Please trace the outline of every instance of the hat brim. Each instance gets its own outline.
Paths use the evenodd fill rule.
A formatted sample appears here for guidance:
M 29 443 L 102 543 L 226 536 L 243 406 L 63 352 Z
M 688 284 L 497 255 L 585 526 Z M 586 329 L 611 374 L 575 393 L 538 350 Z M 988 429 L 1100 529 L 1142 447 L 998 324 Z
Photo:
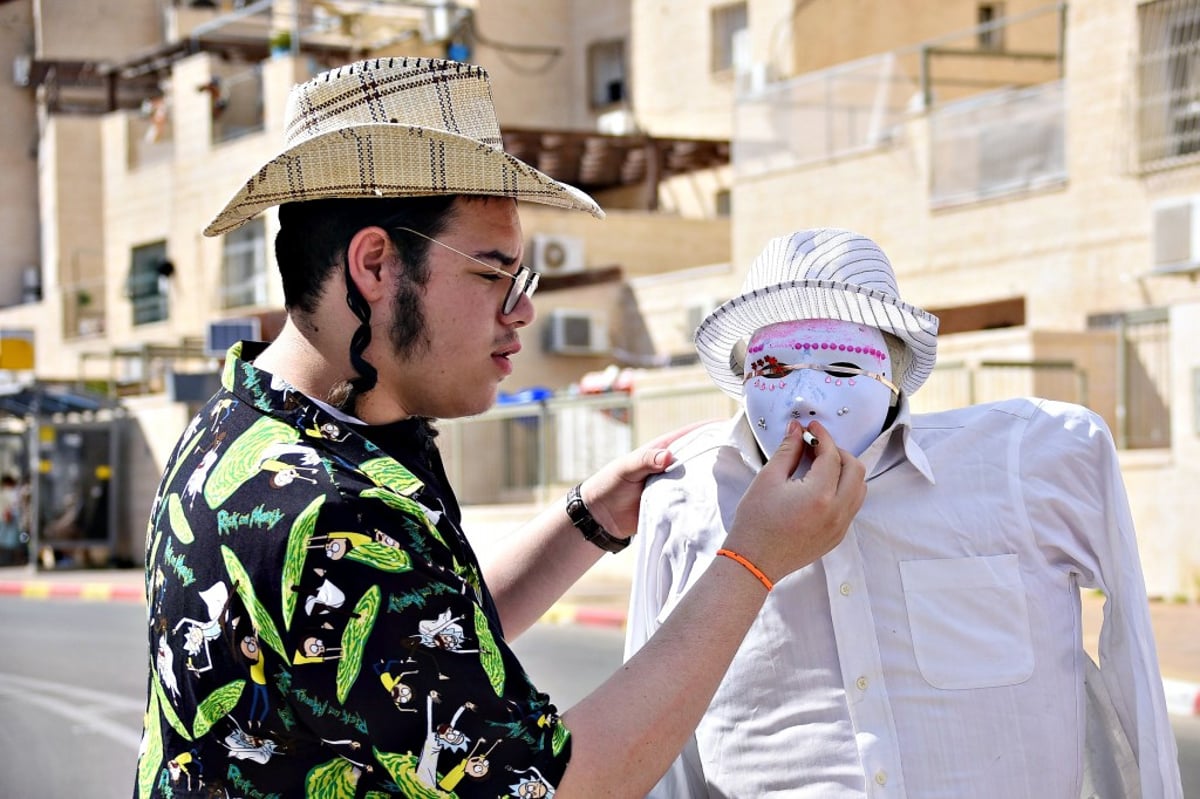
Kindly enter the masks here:
M 918 390 L 932 371 L 936 358 L 938 320 L 936 316 L 885 293 L 853 284 L 830 280 L 796 280 L 769 286 L 736 297 L 720 306 L 704 319 L 695 334 L 695 343 L 701 362 L 716 385 L 729 396 L 739 400 L 742 396 L 743 375 L 731 365 L 731 356 L 736 346 L 762 327 L 786 321 L 808 319 L 834 319 L 866 325 L 894 335 L 904 343 L 908 351 L 907 364 L 894 365 L 894 378 L 904 394 L 910 396 Z
M 234 230 L 266 209 L 283 203 L 332 198 L 399 197 L 462 194 L 502 196 L 605 216 L 597 203 L 583 191 L 558 181 L 500 149 L 454 133 L 422 127 L 392 123 L 350 126 L 315 136 L 275 156 L 251 177 L 204 230 L 205 236 L 216 236 Z

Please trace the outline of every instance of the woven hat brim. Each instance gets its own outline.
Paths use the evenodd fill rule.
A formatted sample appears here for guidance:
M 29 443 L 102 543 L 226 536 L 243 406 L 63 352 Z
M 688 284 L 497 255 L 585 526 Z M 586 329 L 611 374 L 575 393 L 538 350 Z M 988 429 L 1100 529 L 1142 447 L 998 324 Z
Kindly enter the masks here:
M 559 182 L 508 153 L 465 136 L 428 128 L 391 123 L 350 126 L 318 135 L 280 153 L 254 174 L 204 230 L 205 236 L 217 236 L 235 229 L 270 207 L 290 202 L 333 198 L 398 197 L 462 194 L 501 196 L 590 213 L 600 219 L 605 214 L 592 198 L 578 188 Z
M 795 280 L 766 287 L 736 297 L 720 306 L 704 319 L 695 334 L 695 344 L 702 364 L 715 384 L 728 395 L 736 399 L 742 398 L 743 375 L 731 369 L 731 355 L 735 347 L 762 327 L 784 321 L 808 319 L 833 319 L 863 324 L 897 336 L 908 348 L 907 364 L 893 366 L 903 371 L 893 376 L 904 394 L 910 396 L 918 390 L 932 372 L 936 359 L 938 320 L 936 316 L 880 291 L 833 280 Z

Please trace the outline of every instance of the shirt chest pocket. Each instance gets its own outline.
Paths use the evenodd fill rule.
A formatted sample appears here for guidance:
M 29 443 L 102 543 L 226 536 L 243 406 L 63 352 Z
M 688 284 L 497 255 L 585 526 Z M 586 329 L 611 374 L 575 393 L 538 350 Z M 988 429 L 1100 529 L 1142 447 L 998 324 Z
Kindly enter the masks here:
M 925 681 L 940 689 L 969 689 L 1019 684 L 1032 676 L 1034 661 L 1026 597 L 1016 554 L 899 562 L 916 663 Z

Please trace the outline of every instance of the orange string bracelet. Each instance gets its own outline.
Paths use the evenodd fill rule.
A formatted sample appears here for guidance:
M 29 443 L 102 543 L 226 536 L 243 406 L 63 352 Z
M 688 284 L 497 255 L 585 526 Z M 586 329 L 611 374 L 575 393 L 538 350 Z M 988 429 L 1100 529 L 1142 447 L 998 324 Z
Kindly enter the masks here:
M 717 555 L 729 558 L 742 565 L 762 583 L 766 588 L 768 593 L 772 591 L 774 586 L 772 582 L 759 568 L 746 558 L 738 553 L 728 549 L 723 548 L 718 550 Z

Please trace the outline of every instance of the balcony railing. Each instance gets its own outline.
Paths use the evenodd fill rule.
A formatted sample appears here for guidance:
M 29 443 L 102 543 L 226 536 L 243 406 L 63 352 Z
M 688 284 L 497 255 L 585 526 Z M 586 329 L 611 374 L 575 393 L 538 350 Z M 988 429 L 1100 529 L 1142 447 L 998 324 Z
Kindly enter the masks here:
M 740 95 L 736 103 L 732 149 L 735 174 L 745 178 L 879 150 L 903 139 L 909 121 L 928 114 L 932 128 L 930 146 L 932 204 L 936 206 L 990 197 L 1003 193 L 1061 183 L 1066 178 L 1063 135 L 1065 112 L 1062 82 L 1064 5 L 1053 4 L 960 33 L 770 84 L 756 92 Z

